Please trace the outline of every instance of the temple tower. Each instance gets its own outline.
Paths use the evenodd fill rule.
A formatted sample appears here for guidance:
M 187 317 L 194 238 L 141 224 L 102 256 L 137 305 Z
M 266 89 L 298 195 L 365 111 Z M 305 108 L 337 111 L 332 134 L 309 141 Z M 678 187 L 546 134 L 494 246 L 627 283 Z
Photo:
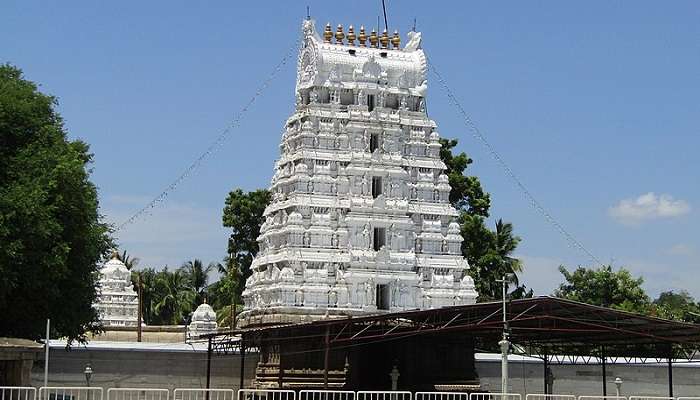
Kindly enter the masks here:
M 401 48 L 399 35 L 368 33 L 362 26 L 357 33 L 351 26 L 346 34 L 340 25 L 334 32 L 328 24 L 320 37 L 311 19 L 303 22 L 303 39 L 298 62 L 295 112 L 287 119 L 271 184 L 272 201 L 265 211 L 259 239 L 260 250 L 252 264 L 253 275 L 247 280 L 243 294 L 245 309 L 241 316 L 240 325 L 304 322 L 317 319 L 416 309 L 425 309 L 474 303 L 477 296 L 467 262 L 461 255 L 462 236 L 456 219 L 458 213 L 449 202 L 450 184 L 439 156 L 440 146 L 436 123 L 425 112 L 427 60 L 421 47 L 421 33 L 409 31 L 407 44 Z
M 131 273 L 119 258 L 118 253 L 114 251 L 111 258 L 100 270 L 99 289 L 97 301 L 94 305 L 100 316 L 101 321 L 105 327 L 138 327 L 138 296 L 134 289 L 131 279 Z

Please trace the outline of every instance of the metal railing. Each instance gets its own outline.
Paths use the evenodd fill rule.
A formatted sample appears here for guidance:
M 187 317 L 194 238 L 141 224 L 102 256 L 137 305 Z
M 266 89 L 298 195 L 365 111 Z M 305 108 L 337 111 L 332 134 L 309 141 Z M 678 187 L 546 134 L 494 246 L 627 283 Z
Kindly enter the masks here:
M 0 400 L 35 400 L 36 396 L 36 388 L 32 387 L 22 387 L 0 386 Z
M 521 400 L 521 395 L 514 393 L 471 393 L 469 399 L 472 400 Z
M 173 399 L 176 400 L 235 400 L 235 391 L 232 389 L 216 389 L 194 388 L 177 388 L 173 390 Z
M 356 399 L 359 400 L 412 400 L 412 392 L 406 391 L 356 391 Z
M 661 396 L 629 396 L 629 400 L 674 400 L 674 398 L 673 397 Z
M 469 400 L 469 393 L 461 392 L 416 392 L 414 396 L 416 400 Z
M 292 390 L 276 390 L 254 389 L 240 389 L 238 392 L 238 400 L 296 400 L 296 393 Z
M 37 391 L 35 387 L 0 386 L 0 400 L 298 400 L 294 390 L 241 389 L 237 392 L 231 389 L 176 388 L 172 392 L 172 399 L 168 388 L 111 388 L 107 390 L 107 398 L 103 399 L 103 387 L 40 387 Z M 420 392 L 398 391 L 356 391 L 328 390 L 300 390 L 298 396 L 300 400 L 522 400 L 522 395 L 515 393 Z M 525 400 L 700 400 L 700 396 L 696 397 L 678 397 L 633 395 L 629 396 L 594 396 L 584 395 L 580 396 L 557 394 L 525 394 Z
M 103 388 L 99 387 L 41 387 L 39 390 L 39 400 L 103 400 Z
M 318 390 L 301 390 L 299 393 L 299 400 L 355 400 L 355 392 L 351 391 Z
M 166 389 L 138 388 L 111 388 L 107 390 L 107 400 L 170 400 L 170 391 Z
M 552 394 L 526 394 L 526 400 L 577 400 L 577 397 L 574 395 Z

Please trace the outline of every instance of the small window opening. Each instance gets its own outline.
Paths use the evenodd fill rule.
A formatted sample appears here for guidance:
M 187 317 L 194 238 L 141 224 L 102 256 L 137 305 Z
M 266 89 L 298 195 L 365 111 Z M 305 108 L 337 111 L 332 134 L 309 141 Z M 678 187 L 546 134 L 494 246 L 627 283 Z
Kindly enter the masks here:
M 386 239 L 386 233 L 385 228 L 374 228 L 373 248 L 375 251 L 379 251 L 385 245 Z
M 372 153 L 377 149 L 379 148 L 379 134 L 372 134 L 370 140 L 370 152 Z
M 349 49 L 348 52 L 349 54 L 354 56 L 355 54 L 356 56 L 356 50 L 354 49 Z
M 382 178 L 380 177 L 373 177 L 372 180 L 372 194 L 373 198 L 377 198 L 378 196 L 382 194 Z
M 375 106 L 375 99 L 374 95 L 368 95 L 367 97 L 367 101 L 368 111 L 373 111 Z
M 380 57 L 385 58 L 387 57 L 387 52 L 380 52 Z
M 389 285 L 385 284 L 378 284 L 376 287 L 376 303 L 377 309 L 384 310 L 390 310 L 390 290 Z

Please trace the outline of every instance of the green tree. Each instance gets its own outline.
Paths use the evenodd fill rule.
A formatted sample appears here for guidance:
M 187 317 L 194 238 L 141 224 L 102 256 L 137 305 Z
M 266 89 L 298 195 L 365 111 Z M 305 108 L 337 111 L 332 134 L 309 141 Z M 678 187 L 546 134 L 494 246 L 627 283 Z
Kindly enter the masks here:
M 463 238 L 462 252 L 470 265 L 470 274 L 474 279 L 480 301 L 500 299 L 502 295 L 501 284 L 495 281 L 510 273 L 514 274 L 516 287 L 511 293 L 511 297 L 531 297 L 533 293 L 520 283 L 516 273 L 522 272 L 522 262 L 512 256 L 521 239 L 514 235 L 512 223 L 503 222 L 500 218 L 496 223 L 494 232 L 486 227 L 486 219 L 489 215 L 491 196 L 484 191 L 478 177 L 467 175 L 467 170 L 473 161 L 463 152 L 456 155 L 452 152 L 458 143 L 456 139 L 440 139 L 441 148 L 440 155 L 445 165 L 451 187 L 450 202 L 460 213 L 458 220 Z
M 559 270 L 563 275 L 565 280 L 554 293 L 554 296 L 589 304 L 646 314 L 651 312 L 651 303 L 650 299 L 641 286 L 644 281 L 641 277 L 635 278 L 625 267 L 615 271 L 610 264 L 596 269 L 579 267 L 573 272 L 568 271 L 565 266 L 560 266 Z
M 131 257 L 127 252 L 126 250 L 123 250 L 122 253 L 118 254 L 118 259 L 124 263 L 124 264 L 128 270 L 132 270 L 133 268 L 137 266 L 140 261 L 140 259 L 135 257 Z
M 155 315 L 153 310 L 154 306 L 154 299 L 158 297 L 156 284 L 157 272 L 152 268 L 145 268 L 139 271 L 132 271 L 131 279 L 134 286 L 138 291 L 139 284 L 141 287 L 143 322 L 147 325 L 156 325 L 161 323 L 159 318 Z
M 483 190 L 479 179 L 475 176 L 470 176 L 465 174 L 467 168 L 474 162 L 464 152 L 454 155 L 453 150 L 458 144 L 458 139 L 448 139 L 440 138 L 441 147 L 440 152 L 440 157 L 446 166 L 445 174 L 448 176 L 451 189 L 449 198 L 451 203 L 459 210 L 464 211 L 469 215 L 485 217 L 489 217 L 490 201 L 490 195 Z
M 685 322 L 700 323 L 700 306 L 690 294 L 686 291 L 681 291 L 677 293 L 672 291 L 667 291 L 661 293 L 653 302 L 656 316 L 663 318 Z
M 240 278 L 238 268 L 228 268 L 220 264 L 218 270 L 221 275 L 220 280 L 211 285 L 209 289 L 210 301 L 211 306 L 217 311 L 217 321 L 220 326 L 231 326 L 232 316 L 242 311 L 242 305 L 238 294 L 243 290 L 238 286 L 245 284 Z
M 189 287 L 193 293 L 194 308 L 203 302 L 204 302 L 207 297 L 207 293 L 209 274 L 218 266 L 214 263 L 210 263 L 206 268 L 200 259 L 194 259 L 183 264 L 181 270 L 187 280 Z
M 113 245 L 107 224 L 103 223 L 99 211 L 97 189 L 90 179 L 92 155 L 87 144 L 78 140 L 69 140 L 61 117 L 56 111 L 57 99 L 39 92 L 36 84 L 25 79 L 18 68 L 0 64 L 0 277 L 0 308 L 3 322 L 0 326 L 0 335 L 38 339 L 44 335 L 46 319 L 51 318 L 52 336 L 83 340 L 87 331 L 100 330 L 97 312 L 92 306 L 96 298 L 97 267 Z
M 230 256 L 227 261 L 226 270 L 231 270 L 231 277 L 235 277 L 243 282 L 251 275 L 250 267 L 253 259 L 259 250 L 257 239 L 260 233 L 260 227 L 264 220 L 263 213 L 272 198 L 269 190 L 258 190 L 246 193 L 239 189 L 230 192 L 225 202 L 225 206 L 223 210 L 223 226 L 232 229 L 228 244 L 228 252 Z M 235 288 L 237 300 L 239 303 L 244 284 L 237 284 Z
M 194 302 L 194 292 L 191 290 L 187 276 L 180 270 L 176 270 L 171 272 L 166 268 L 158 273 L 155 282 L 155 296 L 153 306 L 153 311 L 156 316 L 158 321 L 162 324 L 184 324 L 193 310 L 192 306 Z

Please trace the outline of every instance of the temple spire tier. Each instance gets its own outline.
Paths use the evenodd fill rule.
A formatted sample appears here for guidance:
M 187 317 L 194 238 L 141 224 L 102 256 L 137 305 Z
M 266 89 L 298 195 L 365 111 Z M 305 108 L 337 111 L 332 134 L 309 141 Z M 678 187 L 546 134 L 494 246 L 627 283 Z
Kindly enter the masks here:
M 468 304 L 474 303 L 477 296 L 467 262 L 461 255 L 462 238 L 457 220 L 458 213 L 449 202 L 450 184 L 440 154 L 439 134 L 436 123 L 427 117 L 425 110 L 427 61 L 421 47 L 421 33 L 410 31 L 405 48 L 395 51 L 401 42 L 398 32 L 366 35 L 363 26 L 357 38 L 352 28 L 346 37 L 341 25 L 333 32 L 329 23 L 321 36 L 317 33 L 311 19 L 303 23 L 303 44 L 299 56 L 296 89 L 296 109 L 286 123 L 271 184 L 272 201 L 265 211 L 258 242 L 260 249 L 252 264 L 252 273 L 243 292 L 245 307 L 240 320 L 242 325 L 303 322 L 316 319 Z

